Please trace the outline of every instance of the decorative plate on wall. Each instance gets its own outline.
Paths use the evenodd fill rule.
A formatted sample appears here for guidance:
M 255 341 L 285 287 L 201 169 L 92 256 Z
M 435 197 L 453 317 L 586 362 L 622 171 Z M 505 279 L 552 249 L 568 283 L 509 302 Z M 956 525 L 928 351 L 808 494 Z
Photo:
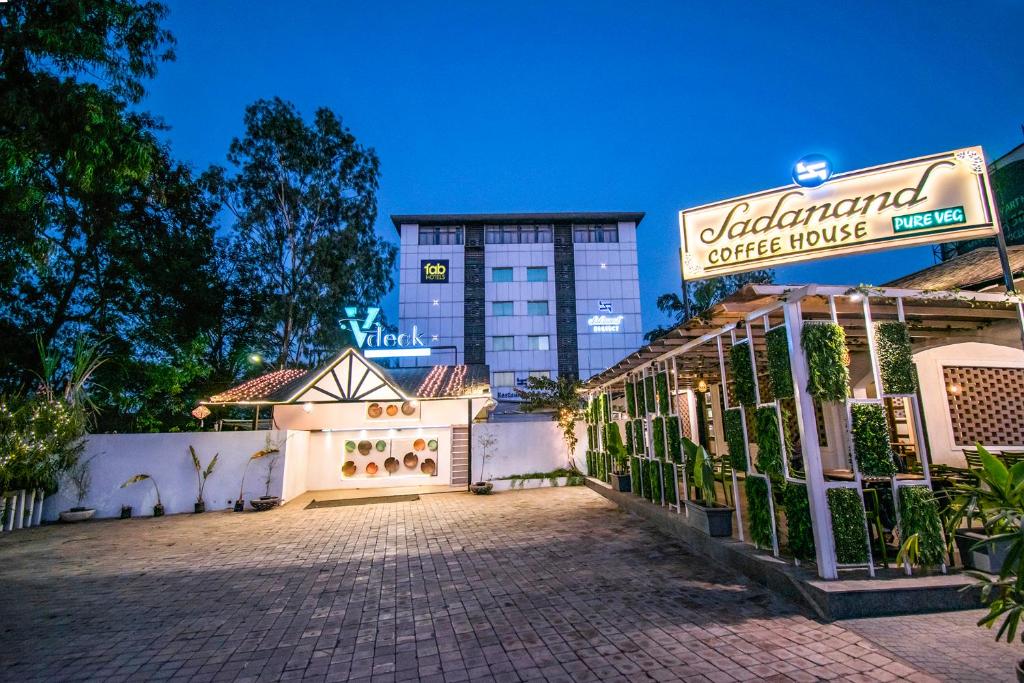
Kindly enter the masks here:
M 411 469 L 416 467 L 418 463 L 418 457 L 412 452 L 407 452 L 404 457 L 404 466 Z
M 421 466 L 421 472 L 428 475 L 433 475 L 436 471 L 436 464 L 434 460 L 430 458 L 426 458 L 423 462 Z
M 350 453 L 354 452 L 356 448 L 356 443 L 353 441 L 345 441 L 345 450 Z
M 391 404 L 386 407 L 386 413 L 389 417 L 393 417 L 397 415 L 399 410 L 398 406 L 394 405 L 395 404 Z
M 382 452 L 386 450 L 387 446 L 386 442 L 383 440 L 379 440 L 375 442 L 375 447 L 378 452 Z
M 427 448 L 431 451 L 437 451 L 438 447 L 438 443 L 436 439 L 432 439 L 427 443 Z
M 397 458 L 393 457 L 390 457 L 385 460 L 384 465 L 385 470 L 390 474 L 396 472 L 399 468 L 399 462 Z
M 368 408 L 367 413 L 370 418 L 379 418 L 383 412 L 381 406 L 377 403 L 372 403 Z
M 359 453 L 362 455 L 367 455 L 371 452 L 372 446 L 371 441 L 364 440 L 359 442 L 358 447 Z
M 424 439 L 419 438 L 414 441 L 413 446 L 414 451 L 423 451 L 426 445 Z
M 367 464 L 365 468 L 365 472 L 369 475 L 375 475 L 378 471 L 378 465 L 372 461 Z
M 402 403 L 401 410 L 403 415 L 410 416 L 414 415 L 416 411 L 415 407 L 411 401 L 406 401 Z
M 342 468 L 342 474 L 348 477 L 352 476 L 357 472 L 357 468 L 354 462 L 350 461 L 346 461 Z

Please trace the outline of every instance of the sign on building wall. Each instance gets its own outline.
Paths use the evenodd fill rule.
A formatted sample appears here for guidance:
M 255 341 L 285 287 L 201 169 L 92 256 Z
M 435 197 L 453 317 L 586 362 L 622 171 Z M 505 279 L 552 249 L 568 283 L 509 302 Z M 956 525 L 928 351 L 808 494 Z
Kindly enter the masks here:
M 836 175 L 814 187 L 794 185 L 735 198 L 681 211 L 679 216 L 682 245 L 682 270 L 687 281 L 854 253 L 995 235 L 997 227 L 982 148 L 973 147 Z
M 449 283 L 449 260 L 435 260 L 421 260 L 420 273 L 420 283 Z

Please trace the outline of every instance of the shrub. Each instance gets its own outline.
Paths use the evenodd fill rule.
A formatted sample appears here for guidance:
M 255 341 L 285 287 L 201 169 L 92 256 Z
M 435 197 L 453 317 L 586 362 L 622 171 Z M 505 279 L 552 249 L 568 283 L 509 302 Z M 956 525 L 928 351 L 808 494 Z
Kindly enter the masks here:
M 743 426 L 743 414 L 739 408 L 726 410 L 723 419 L 724 435 L 728 447 L 730 464 L 735 471 L 742 472 L 747 472 L 747 457 Z
M 810 395 L 822 401 L 841 401 L 847 399 L 849 382 L 849 356 L 846 346 L 845 332 L 840 325 L 830 322 L 824 323 L 809 323 L 804 325 L 801 340 L 801 345 L 808 363 L 808 381 L 807 390 Z
M 917 391 L 918 383 L 916 369 L 912 356 L 911 338 L 906 323 L 898 321 L 886 321 L 875 324 L 876 346 L 883 389 L 884 394 L 911 394 Z
M 774 480 L 780 480 L 783 475 L 783 457 L 777 410 L 774 406 L 756 408 L 754 417 L 756 442 L 758 446 L 757 463 L 757 468 L 760 473 L 767 475 Z
M 751 475 L 746 477 L 745 484 L 751 538 L 758 547 L 769 548 L 773 546 L 773 537 L 771 511 L 769 502 L 770 488 L 767 481 L 760 477 Z
M 765 335 L 768 364 L 768 373 L 775 399 L 793 398 L 794 394 L 788 344 L 787 330 L 783 325 L 769 330 Z
M 806 485 L 795 483 L 787 483 L 783 493 L 783 504 L 786 517 L 789 552 L 798 559 L 806 560 L 815 558 L 815 549 L 809 503 Z
M 900 500 L 900 513 L 901 539 L 905 540 L 917 534 L 917 556 L 919 564 L 924 566 L 941 564 L 945 559 L 945 545 L 942 534 L 942 525 L 937 501 L 932 490 L 926 486 L 904 486 L 899 488 Z
M 863 476 L 892 477 L 897 471 L 889 442 L 889 432 L 883 406 L 879 404 L 851 404 L 853 444 L 857 467 Z
M 730 365 L 733 375 L 735 396 L 740 405 L 755 405 L 757 401 L 752 360 L 749 349 L 748 342 L 744 340 L 734 345 L 729 351 Z
M 851 488 L 832 488 L 827 490 L 827 498 L 830 512 L 836 551 L 836 559 L 841 564 L 858 564 L 867 562 L 867 541 L 865 533 L 864 510 L 858 492 Z

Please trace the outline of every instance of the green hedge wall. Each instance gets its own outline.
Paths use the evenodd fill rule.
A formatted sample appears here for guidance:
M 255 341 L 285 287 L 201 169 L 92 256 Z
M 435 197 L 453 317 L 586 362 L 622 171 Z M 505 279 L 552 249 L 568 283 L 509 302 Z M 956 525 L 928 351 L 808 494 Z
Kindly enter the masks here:
M 641 455 L 645 454 L 645 444 L 643 419 L 638 419 L 633 421 L 634 437 L 634 443 L 637 454 Z
M 665 499 L 666 503 L 677 504 L 676 487 L 673 483 L 676 475 L 675 465 L 670 462 L 663 462 L 661 469 L 663 477 Z
M 729 458 L 732 469 L 738 472 L 747 472 L 747 457 L 743 429 L 743 416 L 739 408 L 724 411 L 723 424 L 725 440 L 728 446 Z
M 652 413 L 656 412 L 657 405 L 656 401 L 654 377 L 653 376 L 649 376 L 644 379 L 645 404 L 647 413 Z
M 602 411 L 603 422 L 611 422 L 612 419 L 611 414 L 611 402 L 610 398 L 608 394 L 602 394 L 602 399 L 601 403 Z
M 794 392 L 788 346 L 787 330 L 783 325 L 769 330 L 765 335 L 767 351 L 768 371 L 773 394 L 776 399 L 793 398 Z
M 659 413 L 666 416 L 670 411 L 669 383 L 667 373 L 662 372 L 656 375 L 656 384 L 658 405 Z
M 740 405 L 754 405 L 757 401 L 754 379 L 754 375 L 748 342 L 744 341 L 736 344 L 729 350 L 730 365 L 733 375 L 735 396 Z
M 630 419 L 635 419 L 637 416 L 635 401 L 635 389 L 633 383 L 628 380 L 625 384 L 625 398 L 627 410 L 627 414 Z
M 774 480 L 780 480 L 783 475 L 783 456 L 776 407 L 769 406 L 756 409 L 754 416 L 755 436 L 758 447 L 757 461 L 757 468 L 760 473 L 765 474 Z
M 667 457 L 676 463 L 681 463 L 683 458 L 682 444 L 681 437 L 679 416 L 671 416 L 666 418 L 665 424 L 666 428 L 667 446 Z
M 807 360 L 809 372 L 807 392 L 821 401 L 841 401 L 847 399 L 849 382 L 849 356 L 847 351 L 845 333 L 842 327 L 832 322 L 810 323 L 804 325 L 801 340 L 801 346 Z
M 883 406 L 879 404 L 851 404 L 853 446 L 858 468 L 862 475 L 881 477 L 893 477 L 897 471 L 889 441 L 889 432 Z
M 942 525 L 937 501 L 931 489 L 926 486 L 904 486 L 899 488 L 900 506 L 901 539 L 905 540 L 914 534 L 918 535 L 919 564 L 925 566 L 941 564 L 945 559 L 945 545 L 942 534 Z
M 650 500 L 659 504 L 661 503 L 662 488 L 661 479 L 661 462 L 657 460 L 647 460 L 647 472 L 651 481 L 650 492 Z
M 771 548 L 773 540 L 771 512 L 768 497 L 770 495 L 768 483 L 762 478 L 755 476 L 747 476 L 745 480 L 745 489 L 747 501 L 747 509 L 751 538 L 759 548 Z
M 833 488 L 827 490 L 827 498 L 830 511 L 837 559 L 840 564 L 858 564 L 867 562 L 867 542 L 864 525 L 864 510 L 859 496 L 856 490 L 849 488 Z
M 650 461 L 645 459 L 641 459 L 640 462 L 642 473 L 642 493 L 643 497 L 649 500 L 653 500 L 652 488 L 653 484 L 650 475 L 650 471 L 648 465 Z
M 641 479 L 642 463 L 641 459 L 637 457 L 633 457 L 631 460 L 630 472 L 631 476 L 631 492 L 635 495 L 641 496 L 643 493 L 641 486 Z
M 625 431 L 625 444 L 628 455 L 633 455 L 636 453 L 634 443 L 634 434 L 631 421 L 626 421 L 624 425 Z
M 646 405 L 643 380 L 638 377 L 634 383 L 634 391 L 636 403 L 636 417 L 639 418 L 644 416 L 648 409 Z
M 876 346 L 883 389 L 886 394 L 911 394 L 917 392 L 918 384 L 916 368 L 912 358 L 911 337 L 906 323 L 897 321 L 886 321 L 875 324 Z
M 783 502 L 787 523 L 788 548 L 791 554 L 798 559 L 803 560 L 815 559 L 815 549 L 807 489 L 805 485 L 794 483 L 787 483 L 783 493 Z
M 661 417 L 657 417 L 652 420 L 652 437 L 653 453 L 654 457 L 660 460 L 665 460 L 665 446 L 664 419 Z

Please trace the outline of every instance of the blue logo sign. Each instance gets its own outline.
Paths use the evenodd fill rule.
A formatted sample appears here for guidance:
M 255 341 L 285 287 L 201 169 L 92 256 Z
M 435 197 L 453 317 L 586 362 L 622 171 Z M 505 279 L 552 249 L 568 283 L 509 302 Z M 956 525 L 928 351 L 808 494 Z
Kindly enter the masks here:
M 432 351 L 424 342 L 417 326 L 413 324 L 411 333 L 385 333 L 382 324 L 376 321 L 380 311 L 379 307 L 367 307 L 364 320 L 357 317 L 357 308 L 345 306 L 344 311 L 348 317 L 340 321 L 342 327 L 348 327 L 352 333 L 357 345 L 367 358 L 390 358 L 397 357 L 430 356 Z
M 803 187 L 812 188 L 822 185 L 831 177 L 833 172 L 831 162 L 821 154 L 811 154 L 800 159 L 793 167 L 792 178 L 795 183 Z

